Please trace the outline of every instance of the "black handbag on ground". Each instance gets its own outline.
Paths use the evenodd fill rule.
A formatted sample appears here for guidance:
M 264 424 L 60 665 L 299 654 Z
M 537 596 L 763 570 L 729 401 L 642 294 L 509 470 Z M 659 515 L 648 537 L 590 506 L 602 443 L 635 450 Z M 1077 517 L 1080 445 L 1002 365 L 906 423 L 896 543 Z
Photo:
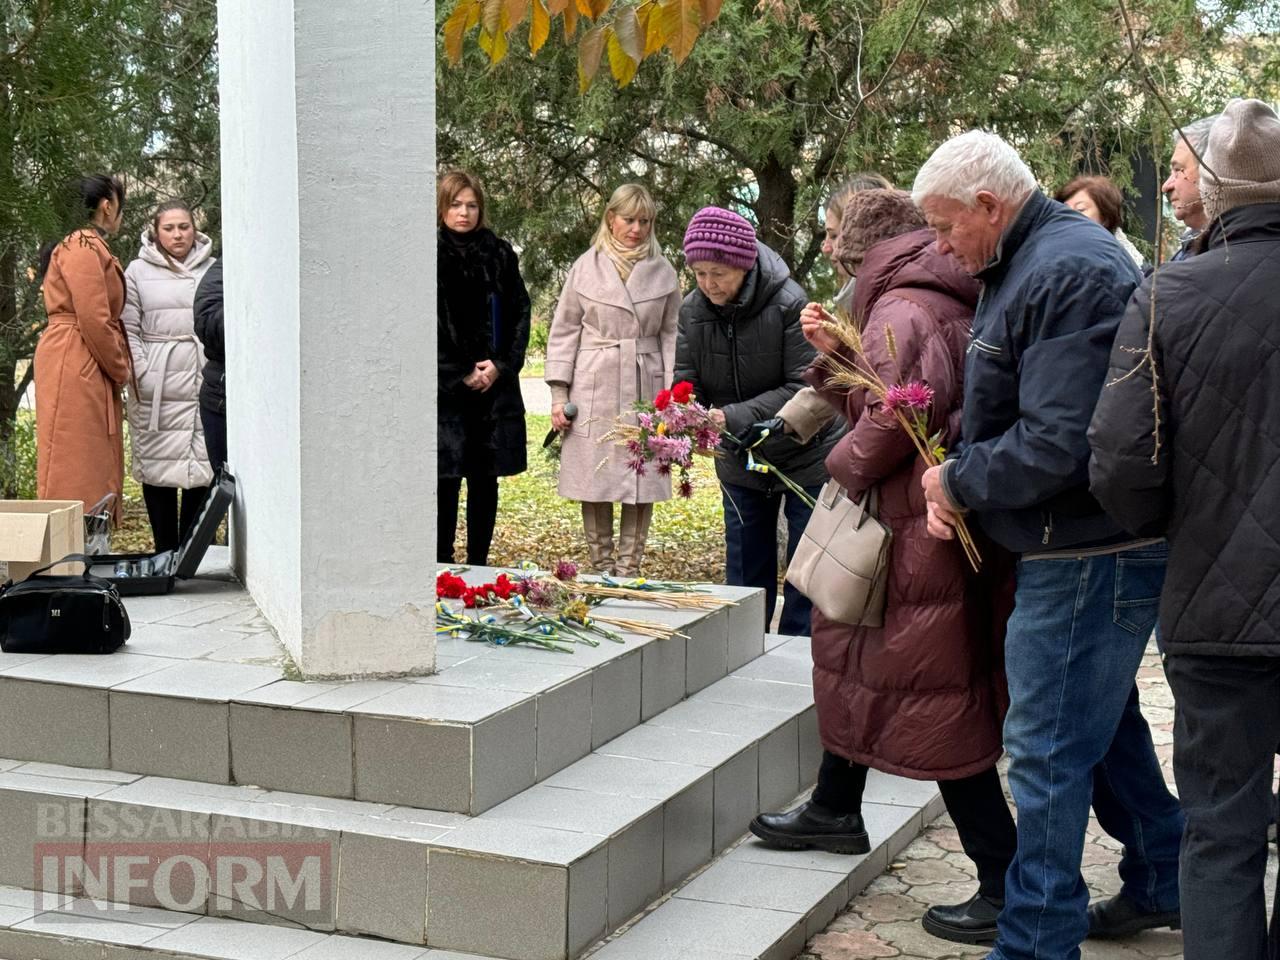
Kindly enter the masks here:
M 114 652 L 129 638 L 131 630 L 128 615 L 115 585 L 88 572 L 89 556 L 74 553 L 36 571 L 20 582 L 6 581 L 0 588 L 0 648 L 6 653 L 51 654 L 102 654 Z M 46 570 L 65 562 L 80 562 L 86 565 L 84 574 L 67 576 L 42 575 Z

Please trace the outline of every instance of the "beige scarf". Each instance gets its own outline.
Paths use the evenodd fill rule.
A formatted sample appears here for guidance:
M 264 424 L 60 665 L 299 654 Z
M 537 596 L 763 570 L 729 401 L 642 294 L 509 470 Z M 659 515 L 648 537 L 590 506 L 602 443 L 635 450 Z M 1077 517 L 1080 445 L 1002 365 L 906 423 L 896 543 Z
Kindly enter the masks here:
M 626 284 L 636 265 L 650 256 L 650 243 L 647 241 L 633 248 L 623 247 L 610 233 L 606 233 L 599 240 L 597 244 L 600 250 L 606 254 L 616 267 L 624 285 Z

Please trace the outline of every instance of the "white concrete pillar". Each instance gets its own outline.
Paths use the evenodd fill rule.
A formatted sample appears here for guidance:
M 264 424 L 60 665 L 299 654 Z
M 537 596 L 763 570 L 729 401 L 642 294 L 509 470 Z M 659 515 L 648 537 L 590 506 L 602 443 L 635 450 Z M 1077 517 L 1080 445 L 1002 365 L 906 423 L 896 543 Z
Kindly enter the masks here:
M 219 0 L 229 460 L 239 485 L 235 533 L 237 565 L 255 600 L 307 677 L 428 673 L 434 666 L 435 466 L 434 3 L 412 0 Z

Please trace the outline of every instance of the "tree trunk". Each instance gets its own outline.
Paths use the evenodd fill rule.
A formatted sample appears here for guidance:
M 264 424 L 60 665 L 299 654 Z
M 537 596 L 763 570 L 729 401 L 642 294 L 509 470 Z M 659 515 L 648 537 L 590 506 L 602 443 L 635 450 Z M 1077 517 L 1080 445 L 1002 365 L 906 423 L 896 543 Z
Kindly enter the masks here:
M 798 186 L 792 170 L 771 153 L 757 174 L 759 194 L 754 206 L 757 217 L 759 239 L 778 253 L 791 269 L 795 267 L 795 240 L 794 219 Z

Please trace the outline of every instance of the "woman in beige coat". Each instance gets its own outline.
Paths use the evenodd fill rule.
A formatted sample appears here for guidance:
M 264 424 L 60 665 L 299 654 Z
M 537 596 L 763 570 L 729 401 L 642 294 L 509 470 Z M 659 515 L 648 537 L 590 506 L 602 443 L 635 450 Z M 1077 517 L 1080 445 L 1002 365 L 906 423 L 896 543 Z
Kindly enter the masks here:
M 675 270 L 662 255 L 652 229 L 656 208 L 648 191 L 638 183 L 619 186 L 607 204 L 592 247 L 571 266 L 549 333 L 545 377 L 552 391 L 552 426 L 564 433 L 559 484 L 560 495 L 580 501 L 592 568 L 631 577 L 639 573 L 654 502 L 671 497 L 670 477 L 651 472 L 641 477 L 628 469 L 620 449 L 599 442 L 619 416 L 630 413 L 637 401 L 650 401 L 671 382 L 681 295 Z M 613 504 L 621 503 L 621 519 L 615 554 Z M 578 409 L 573 420 L 564 413 L 568 402 Z
M 192 214 L 185 203 L 174 201 L 161 205 L 142 237 L 139 255 L 126 269 L 126 301 L 122 317 L 133 361 L 134 380 L 129 387 L 128 416 L 131 434 L 133 478 L 140 481 L 157 552 L 176 549 L 185 538 L 203 506 L 212 477 L 199 412 L 199 397 L 204 361 L 203 350 L 195 334 L 193 308 L 196 286 L 213 261 L 211 239 L 195 230 Z

